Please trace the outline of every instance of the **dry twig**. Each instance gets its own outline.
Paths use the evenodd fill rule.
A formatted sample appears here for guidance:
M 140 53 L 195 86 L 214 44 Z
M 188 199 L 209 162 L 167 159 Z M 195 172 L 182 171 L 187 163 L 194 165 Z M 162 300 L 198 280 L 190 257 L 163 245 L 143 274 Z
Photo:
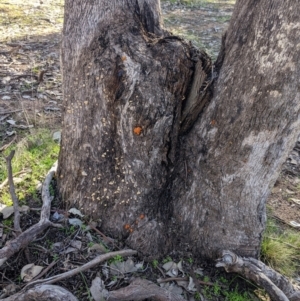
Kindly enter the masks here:
M 24 170 L 23 170 L 14 174 L 13 177 L 13 178 L 19 175 L 33 171 L 30 169 L 26 169 Z M 0 185 L 0 190 L 2 189 L 8 184 L 9 180 L 7 177 Z
M 77 274 L 85 271 L 104 261 L 105 261 L 118 255 L 126 257 L 127 256 L 129 256 L 137 254 L 137 251 L 129 249 L 128 250 L 124 250 L 103 254 L 98 256 L 92 260 L 81 266 L 67 272 L 57 275 L 51 277 L 46 279 L 39 280 L 32 282 L 25 287 L 43 283 L 44 284 L 52 284 L 56 282 L 60 281 L 73 276 Z
M 158 286 L 152 282 L 147 280 L 138 278 L 134 280 L 129 286 L 110 292 L 107 301 L 119 301 L 142 300 L 150 298 L 152 300 L 163 301 L 184 301 L 185 299 L 179 295 L 175 294 L 170 291 L 165 289 Z
M 17 235 L 21 234 L 22 231 L 20 225 L 20 219 L 19 204 L 18 199 L 16 195 L 15 190 L 13 179 L 12 168 L 11 162 L 13 157 L 14 157 L 15 151 L 16 150 L 12 150 L 9 155 L 5 158 L 6 160 L 8 175 L 9 189 L 11 197 L 12 197 L 14 210 L 14 229 Z
M 12 240 L 8 241 L 4 247 L 0 251 L 0 266 L 4 264 L 6 260 L 21 249 L 25 247 L 31 242 L 40 234 L 46 229 L 50 226 L 61 226 L 53 224 L 49 219 L 50 213 L 51 198 L 49 190 L 49 186 L 55 172 L 57 168 L 57 161 L 50 170 L 47 175 L 43 184 L 42 189 L 42 197 L 43 203 L 40 220 L 39 222 L 20 234 L 19 236 Z

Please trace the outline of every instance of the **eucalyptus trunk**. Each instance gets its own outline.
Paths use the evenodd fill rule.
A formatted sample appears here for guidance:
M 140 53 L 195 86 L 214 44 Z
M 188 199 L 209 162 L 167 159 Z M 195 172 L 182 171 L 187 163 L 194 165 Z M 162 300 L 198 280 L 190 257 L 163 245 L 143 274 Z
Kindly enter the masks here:
M 212 258 L 221 250 L 228 249 L 244 256 L 258 256 L 265 223 L 265 203 L 271 188 L 278 176 L 281 166 L 295 142 L 299 127 L 300 101 L 299 97 L 300 59 L 300 7 L 296 1 L 238 0 L 217 61 L 214 65 L 207 54 L 178 37 L 172 35 L 163 29 L 159 2 L 155 0 L 109 0 L 96 1 L 66 0 L 62 48 L 62 61 L 64 104 L 63 132 L 58 174 L 59 191 L 63 200 L 69 207 L 75 206 L 98 222 L 102 230 L 109 235 L 124 239 L 129 246 L 138 250 L 146 257 L 153 258 L 173 249 Z

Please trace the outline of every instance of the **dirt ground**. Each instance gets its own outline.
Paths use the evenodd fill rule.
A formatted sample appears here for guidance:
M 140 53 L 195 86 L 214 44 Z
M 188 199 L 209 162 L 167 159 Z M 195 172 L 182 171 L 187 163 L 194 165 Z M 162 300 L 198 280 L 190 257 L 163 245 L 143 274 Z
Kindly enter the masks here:
M 62 105 L 61 78 L 59 60 L 59 52 L 63 15 L 63 0 L 44 1 L 22 0 L 7 0 L 0 3 L 0 152 L 12 143 L 16 143 L 33 129 L 43 127 L 47 127 L 55 130 L 60 128 Z M 200 1 L 195 5 L 162 1 L 162 8 L 165 26 L 175 34 L 182 36 L 190 40 L 197 46 L 203 48 L 215 59 L 219 50 L 222 34 L 228 25 L 235 1 Z M 296 148 L 288 159 L 284 169 L 274 187 L 268 202 L 268 211 L 270 215 L 276 218 L 286 225 L 300 228 L 300 161 L 299 150 Z M 65 255 L 65 263 L 59 270 L 70 268 L 71 262 L 78 264 L 84 261 L 82 257 L 70 256 Z M 50 235 L 55 242 L 66 240 L 68 244 L 71 240 L 66 233 L 59 238 L 50 231 Z M 65 283 L 69 287 L 80 289 L 74 280 L 82 278 L 78 277 Z M 45 241 L 35 250 L 41 253 L 49 247 Z M 90 280 L 96 275 L 97 271 L 90 271 Z M 12 267 L 6 277 L 9 277 L 15 267 Z M 82 300 L 88 300 L 87 295 L 83 295 Z M 42 260 L 48 260 L 46 255 Z M 19 263 L 17 269 L 22 268 Z M 14 6 L 15 12 L 11 13 Z M 22 255 L 26 261 L 26 256 Z M 33 256 L 37 262 L 37 257 Z M 76 235 L 84 235 L 80 233 Z

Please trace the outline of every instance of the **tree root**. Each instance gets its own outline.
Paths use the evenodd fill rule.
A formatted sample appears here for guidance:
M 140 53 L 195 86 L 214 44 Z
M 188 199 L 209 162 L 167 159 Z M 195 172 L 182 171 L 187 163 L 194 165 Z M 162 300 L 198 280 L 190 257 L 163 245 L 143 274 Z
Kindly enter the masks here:
M 42 187 L 42 196 L 43 204 L 41 212 L 41 216 L 40 221 L 36 224 L 29 228 L 14 239 L 7 242 L 5 246 L 0 250 L 0 266 L 4 264 L 7 259 L 9 258 L 21 249 L 25 247 L 31 242 L 40 234 L 46 229 L 50 226 L 60 227 L 60 225 L 55 225 L 49 220 L 50 214 L 51 196 L 50 198 L 49 186 L 52 179 L 56 171 L 57 167 L 57 163 L 55 163 L 46 176 L 45 180 Z
M 273 301 L 300 301 L 300 291 L 296 290 L 294 286 L 290 282 L 287 278 L 272 269 L 261 262 L 253 258 L 242 258 L 230 251 L 226 250 L 222 252 L 222 257 L 219 259 L 217 261 L 216 267 L 224 267 L 227 272 L 232 272 L 237 273 L 250 280 L 257 284 L 259 286 L 265 289 Z
M 114 291 L 110 291 L 107 301 L 119 301 L 142 300 L 150 298 L 152 300 L 163 301 L 184 301 L 185 299 L 179 295 L 173 293 L 165 289 L 158 286 L 152 282 L 144 279 L 137 278 L 128 286 Z

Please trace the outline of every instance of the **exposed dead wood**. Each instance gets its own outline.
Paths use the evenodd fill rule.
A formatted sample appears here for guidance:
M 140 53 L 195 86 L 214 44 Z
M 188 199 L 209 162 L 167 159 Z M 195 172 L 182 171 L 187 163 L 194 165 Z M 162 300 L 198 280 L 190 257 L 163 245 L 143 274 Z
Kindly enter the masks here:
M 7 155 L 6 160 L 8 175 L 9 189 L 11 197 L 12 197 L 14 210 L 14 229 L 17 235 L 21 234 L 22 231 L 20 225 L 20 219 L 19 204 L 17 196 L 15 192 L 15 189 L 13 180 L 12 167 L 11 162 L 14 156 L 15 152 L 15 150 L 12 150 L 8 156 Z
M 222 257 L 218 261 L 216 265 L 218 267 L 225 267 L 226 272 L 230 272 L 237 273 L 250 280 L 254 282 L 265 290 L 270 296 L 273 301 L 300 301 L 300 291 L 296 290 L 294 286 L 290 282 L 287 278 L 272 269 L 261 262 L 253 258 L 243 258 L 238 256 L 232 252 L 226 250 L 222 252 Z
M 211 95 L 207 92 L 211 82 L 207 82 L 208 76 L 201 60 L 199 60 L 196 64 L 191 89 L 185 104 L 181 119 L 181 128 L 180 130 L 182 134 L 189 130 L 194 123 L 198 117 L 199 113 L 201 112 L 205 105 L 208 101 Z
M 75 296 L 65 289 L 59 286 L 53 285 L 40 285 L 26 291 L 15 294 L 7 298 L 1 300 L 10 301 L 22 301 L 26 300 L 37 301 L 59 301 L 63 300 L 68 301 L 78 301 L 78 300 Z
M 53 224 L 49 219 L 50 214 L 51 196 L 50 198 L 49 186 L 52 179 L 56 171 L 57 167 L 57 163 L 55 163 L 48 173 L 42 186 L 42 196 L 43 204 L 41 212 L 41 217 L 39 222 L 20 234 L 19 236 L 12 240 L 8 241 L 4 247 L 0 251 L 0 266 L 9 258 L 14 254 L 20 250 L 20 249 L 25 247 L 31 242 L 40 234 L 46 229 L 50 226 L 59 226 Z
M 138 278 L 138 279 L 133 280 L 133 282 L 128 286 L 115 291 L 110 292 L 107 301 L 121 301 L 138 300 L 142 300 L 146 299 L 151 298 L 151 300 L 164 301 L 181 301 L 185 300 L 184 298 L 156 285 L 152 282 L 147 280 Z

